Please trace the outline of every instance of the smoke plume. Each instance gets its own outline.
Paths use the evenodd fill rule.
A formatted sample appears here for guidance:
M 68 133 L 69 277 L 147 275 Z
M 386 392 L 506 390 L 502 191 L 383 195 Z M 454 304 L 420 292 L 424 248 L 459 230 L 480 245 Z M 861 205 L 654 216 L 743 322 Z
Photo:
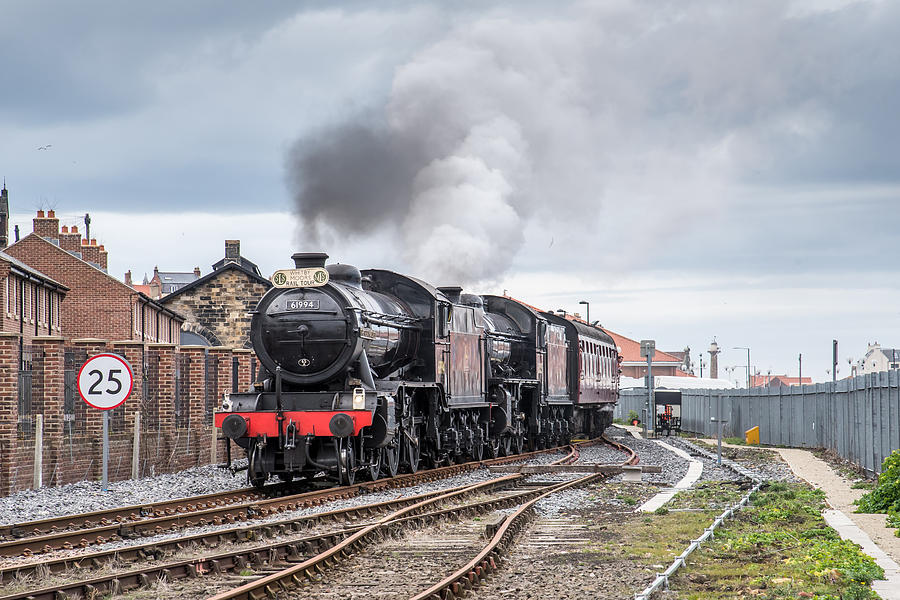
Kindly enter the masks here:
M 832 116 L 844 100 L 831 72 L 854 73 L 851 48 L 872 45 L 887 34 L 869 9 L 848 8 L 839 28 L 829 12 L 799 11 L 785 2 L 576 3 L 542 19 L 531 11 L 492 14 L 463 23 L 397 69 L 383 110 L 328 127 L 297 141 L 288 154 L 288 178 L 306 244 L 391 230 L 399 254 L 413 273 L 439 284 L 469 284 L 497 281 L 521 255 L 539 267 L 579 257 L 583 265 L 598 267 L 624 259 L 649 260 L 667 233 L 728 202 L 728 188 L 760 173 L 776 178 L 794 158 L 826 146 L 817 142 L 838 122 Z

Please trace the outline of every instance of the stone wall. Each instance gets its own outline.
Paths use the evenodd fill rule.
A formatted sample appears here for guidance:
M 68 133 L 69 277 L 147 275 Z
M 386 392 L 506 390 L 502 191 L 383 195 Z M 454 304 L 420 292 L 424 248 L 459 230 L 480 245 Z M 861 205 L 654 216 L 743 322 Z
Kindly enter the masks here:
M 254 310 L 260 299 L 270 286 L 238 269 L 225 266 L 216 272 L 216 276 L 185 291 L 160 300 L 170 309 L 186 317 L 184 328 L 203 336 L 214 346 L 225 346 L 235 348 L 250 348 L 250 318 L 249 313 Z

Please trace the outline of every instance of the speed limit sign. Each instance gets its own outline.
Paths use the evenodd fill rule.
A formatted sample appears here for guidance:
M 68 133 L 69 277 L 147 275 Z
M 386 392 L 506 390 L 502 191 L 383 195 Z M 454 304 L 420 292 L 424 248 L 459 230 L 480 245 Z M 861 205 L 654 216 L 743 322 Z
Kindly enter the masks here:
M 88 405 L 101 410 L 110 410 L 122 404 L 131 393 L 133 385 L 133 373 L 130 365 L 124 358 L 115 354 L 99 354 L 89 359 L 82 367 L 78 376 L 78 389 L 82 398 Z

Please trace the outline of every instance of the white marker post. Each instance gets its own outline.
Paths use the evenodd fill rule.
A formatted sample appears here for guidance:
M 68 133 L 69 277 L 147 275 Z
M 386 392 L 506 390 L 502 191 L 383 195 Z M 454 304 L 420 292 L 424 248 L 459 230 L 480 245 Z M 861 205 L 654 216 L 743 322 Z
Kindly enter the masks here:
M 103 411 L 102 440 L 102 491 L 108 491 L 109 427 L 109 410 L 118 407 L 130 396 L 133 386 L 133 372 L 129 363 L 121 356 L 114 354 L 101 354 L 91 357 L 81 368 L 77 380 L 79 393 L 84 401 L 90 406 Z

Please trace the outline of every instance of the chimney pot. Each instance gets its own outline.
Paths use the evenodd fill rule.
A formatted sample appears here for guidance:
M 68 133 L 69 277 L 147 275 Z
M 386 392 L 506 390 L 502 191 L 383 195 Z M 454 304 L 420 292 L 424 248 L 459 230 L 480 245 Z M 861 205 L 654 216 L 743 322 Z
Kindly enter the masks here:
M 44 211 L 42 210 L 38 210 L 37 213 L 37 217 L 40 218 L 44 218 Z
M 68 226 L 64 225 L 61 228 L 61 233 L 69 233 Z
M 93 246 L 97 246 L 97 242 L 96 238 L 92 238 L 90 241 L 90 245 Z
M 49 210 L 47 213 L 47 217 L 50 218 L 55 218 L 55 211 L 53 210 Z
M 195 267 L 194 270 L 194 275 L 199 278 L 201 276 L 201 272 L 199 267 Z
M 132 275 L 131 270 L 128 270 L 125 274 L 125 281 L 124 279 L 125 284 L 131 286 L 133 285 L 132 280 Z
M 75 225 L 73 225 L 71 229 L 71 233 L 78 233 L 78 227 Z

